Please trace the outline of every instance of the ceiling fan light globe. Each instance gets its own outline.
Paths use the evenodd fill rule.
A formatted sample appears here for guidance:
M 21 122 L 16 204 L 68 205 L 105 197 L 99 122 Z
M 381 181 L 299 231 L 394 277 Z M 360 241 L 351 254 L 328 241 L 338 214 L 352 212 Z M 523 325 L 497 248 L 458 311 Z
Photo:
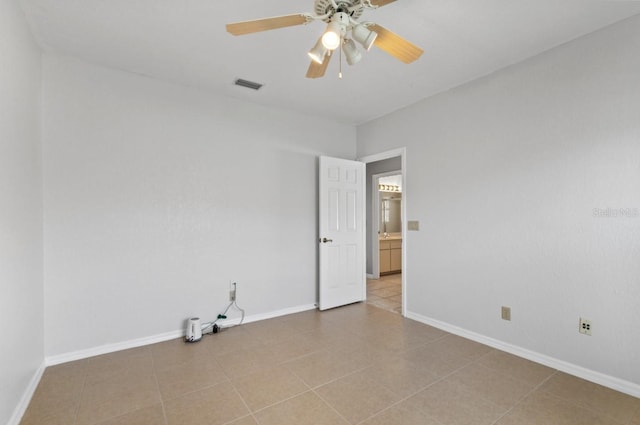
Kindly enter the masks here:
M 365 25 L 359 24 L 354 26 L 352 30 L 352 35 L 353 39 L 359 43 L 368 51 L 370 50 L 374 43 L 377 37 L 377 33 L 368 29 Z
M 332 33 L 326 33 L 323 37 L 323 46 L 329 50 L 334 50 L 338 48 L 340 43 L 340 38 L 336 34 L 331 32 Z
M 362 58 L 362 54 L 358 50 L 353 40 L 349 39 L 344 43 L 343 47 L 343 51 L 345 55 L 347 63 L 350 65 L 353 65 L 359 62 Z
M 325 48 L 329 50 L 333 50 L 337 49 L 340 45 L 342 37 L 342 30 L 340 24 L 337 22 L 333 21 L 328 24 L 327 29 L 323 35 L 321 39 L 323 44 Z

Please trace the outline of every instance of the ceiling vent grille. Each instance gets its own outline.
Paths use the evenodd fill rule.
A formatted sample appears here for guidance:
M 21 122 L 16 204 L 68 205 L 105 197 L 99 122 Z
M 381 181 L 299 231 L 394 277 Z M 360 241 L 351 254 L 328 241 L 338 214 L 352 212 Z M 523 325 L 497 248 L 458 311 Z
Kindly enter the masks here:
M 234 84 L 238 86 L 240 86 L 255 90 L 259 90 L 263 85 L 263 84 L 258 83 L 247 80 L 241 79 L 236 79 Z

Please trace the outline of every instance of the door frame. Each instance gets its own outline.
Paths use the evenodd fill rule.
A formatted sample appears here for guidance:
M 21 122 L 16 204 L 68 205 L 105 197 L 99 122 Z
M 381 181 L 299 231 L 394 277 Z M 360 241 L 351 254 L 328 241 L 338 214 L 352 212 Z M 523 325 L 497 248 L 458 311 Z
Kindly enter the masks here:
M 372 175 L 371 205 L 372 225 L 378 228 L 378 234 L 379 236 L 380 213 L 380 191 L 375 189 L 378 187 L 380 178 L 390 176 L 402 175 L 402 170 L 396 170 L 394 171 L 386 172 Z M 379 238 L 374 237 L 376 233 L 372 227 L 372 247 L 371 245 L 372 253 L 371 263 L 372 269 L 372 279 L 380 279 L 379 262 Z M 402 210 L 401 212 L 401 218 L 402 216 Z
M 401 220 L 403 224 L 401 232 L 402 236 L 402 316 L 406 317 L 407 312 L 406 308 L 407 292 L 407 287 L 406 283 L 408 271 L 407 264 L 407 219 L 407 192 L 406 162 L 407 158 L 406 147 L 395 149 L 361 157 L 356 160 L 366 164 L 400 156 L 401 160 L 402 188 L 403 192 L 401 202 Z M 379 249 L 376 255 L 373 251 L 373 244 L 372 246 L 372 255 L 377 258 L 379 254 Z M 372 210 L 372 218 L 375 209 Z M 379 264 L 379 259 L 375 262 Z M 373 186 L 372 193 L 373 195 Z M 378 271 L 379 274 L 379 266 Z

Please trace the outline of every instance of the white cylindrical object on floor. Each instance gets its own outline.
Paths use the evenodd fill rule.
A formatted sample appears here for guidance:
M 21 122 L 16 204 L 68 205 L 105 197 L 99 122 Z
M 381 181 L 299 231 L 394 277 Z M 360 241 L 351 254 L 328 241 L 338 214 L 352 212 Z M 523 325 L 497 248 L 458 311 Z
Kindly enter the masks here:
M 190 318 L 188 322 L 186 336 L 186 340 L 190 342 L 194 342 L 198 341 L 202 338 L 202 334 L 201 323 L 199 318 L 195 317 L 196 318 Z

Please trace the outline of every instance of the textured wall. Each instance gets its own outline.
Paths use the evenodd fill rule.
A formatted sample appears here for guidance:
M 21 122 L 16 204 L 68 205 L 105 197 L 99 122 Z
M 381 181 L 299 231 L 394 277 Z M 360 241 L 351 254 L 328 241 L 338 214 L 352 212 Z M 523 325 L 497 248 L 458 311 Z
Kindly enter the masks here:
M 0 335 L 2 342 L 0 353 L 0 423 L 8 423 L 35 373 L 43 361 L 42 221 L 42 212 L 39 133 L 41 70 L 41 54 L 31 38 L 25 19 L 14 0 L 0 2 Z
M 251 316 L 316 303 L 317 241 L 317 156 L 322 154 L 350 158 L 355 157 L 355 128 L 294 113 L 274 110 L 64 58 L 49 56 L 45 57 L 43 127 L 44 138 L 46 313 L 46 354 L 51 356 L 183 329 L 185 319 L 194 315 L 212 319 L 227 306 L 230 280 L 238 282 L 238 302 Z M 322 128 L 322 132 L 309 132 L 308 128 Z
M 567 44 L 522 63 L 427 100 L 358 128 L 358 156 L 366 155 L 401 146 L 407 146 L 407 216 L 421 221 L 420 231 L 408 233 L 408 311 L 640 385 L 637 355 L 640 350 L 638 301 L 640 297 L 640 218 L 632 212 L 640 206 L 640 83 L 640 17 L 636 17 Z M 628 216 L 606 217 L 594 215 L 595 208 L 630 208 Z M 580 316 L 593 320 L 593 337 L 578 334 Z M 500 321 L 501 305 L 512 307 L 512 322 Z

